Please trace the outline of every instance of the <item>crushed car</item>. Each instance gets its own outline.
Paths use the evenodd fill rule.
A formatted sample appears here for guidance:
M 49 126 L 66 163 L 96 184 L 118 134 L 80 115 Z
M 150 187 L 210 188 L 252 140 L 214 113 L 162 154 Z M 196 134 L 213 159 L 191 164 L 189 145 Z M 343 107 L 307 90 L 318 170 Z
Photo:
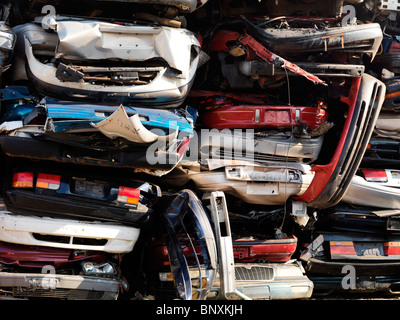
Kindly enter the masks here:
M 14 29 L 18 39 L 14 51 L 15 55 L 13 65 L 18 70 L 12 70 L 14 82 L 29 81 L 39 93 L 63 99 L 84 100 L 93 102 L 134 103 L 144 106 L 157 107 L 177 107 L 182 104 L 190 89 L 195 75 L 200 54 L 200 44 L 192 32 L 185 29 L 151 25 L 146 23 L 137 25 L 106 22 L 90 19 L 83 19 L 63 17 L 55 17 L 55 25 L 48 26 L 41 22 L 18 25 Z M 82 48 L 82 42 L 87 44 Z
M 78 163 L 86 165 L 100 165 L 110 167 L 143 168 L 159 170 L 159 174 L 164 174 L 176 166 L 182 158 L 190 140 L 193 136 L 193 128 L 197 112 L 189 108 L 182 108 L 171 110 L 152 109 L 129 106 L 118 106 L 61 101 L 50 98 L 38 99 L 30 94 L 27 87 L 8 87 L 1 90 L 3 111 L 0 142 L 4 153 L 11 157 L 45 160 L 67 163 Z
M 300 258 L 304 262 L 307 275 L 314 284 L 314 295 L 326 295 L 335 292 L 348 292 L 352 293 L 359 292 L 375 292 L 394 293 L 398 292 L 398 279 L 397 275 L 399 266 L 398 245 L 399 236 L 388 234 L 384 235 L 371 233 L 355 232 L 339 232 L 319 231 L 313 238 L 312 242 L 308 246 L 303 252 Z M 343 278 L 352 271 L 353 278 L 351 282 Z M 343 283 L 343 279 L 348 282 Z
M 140 228 L 149 218 L 153 211 L 153 206 L 162 195 L 160 187 L 149 182 L 119 177 L 122 173 L 117 171 L 107 173 L 101 177 L 96 170 L 83 170 L 78 167 L 69 167 L 55 166 L 48 162 L 35 166 L 24 161 L 17 163 L 13 160 L 8 159 L 12 164 L 7 165 L 7 175 L 3 189 L 3 199 L 8 209 L 19 214 L 30 214 L 55 218 L 80 219 L 86 221 L 109 222 Z

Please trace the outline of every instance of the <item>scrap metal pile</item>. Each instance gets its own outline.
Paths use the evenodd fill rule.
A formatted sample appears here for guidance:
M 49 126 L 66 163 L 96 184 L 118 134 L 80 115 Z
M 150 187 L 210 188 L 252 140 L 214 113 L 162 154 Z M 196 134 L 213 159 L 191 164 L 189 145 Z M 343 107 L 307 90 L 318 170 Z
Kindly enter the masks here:
M 398 120 L 400 108 L 400 48 L 398 6 L 389 1 L 363 0 L 52 0 L 1 0 L 0 48 L 1 74 L 0 99 L 1 196 L 0 225 L 0 298 L 108 299 L 160 300 L 265 299 L 303 299 L 334 292 L 396 292 L 400 283 L 400 129 Z M 357 275 L 343 285 L 347 269 Z

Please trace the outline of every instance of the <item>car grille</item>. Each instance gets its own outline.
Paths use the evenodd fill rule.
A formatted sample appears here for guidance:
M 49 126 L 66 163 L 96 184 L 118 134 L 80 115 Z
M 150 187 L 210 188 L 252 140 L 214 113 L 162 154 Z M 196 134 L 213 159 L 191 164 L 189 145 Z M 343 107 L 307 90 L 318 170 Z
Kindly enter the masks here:
M 241 160 L 246 160 L 250 161 L 252 160 L 261 162 L 276 161 L 281 161 L 295 163 L 302 162 L 307 163 L 311 159 L 305 158 L 303 159 L 301 158 L 285 156 L 276 155 L 256 152 L 248 152 L 246 155 L 246 152 L 233 152 L 229 150 L 225 150 L 224 148 L 220 148 L 214 153 L 216 154 L 211 156 L 214 158 L 228 159 Z
M 118 86 L 131 85 L 146 85 L 156 78 L 156 76 L 165 68 L 161 67 L 103 67 L 87 66 L 67 65 L 60 63 L 57 69 L 56 75 L 61 81 L 84 82 L 96 85 L 114 85 Z
M 269 280 L 273 280 L 274 278 L 274 271 L 272 267 L 264 266 L 253 266 L 249 268 L 244 266 L 235 266 L 235 276 L 236 280 L 241 281 L 252 281 Z
M 26 289 L 18 287 L 14 287 L 12 290 L 12 294 L 14 297 L 18 297 L 33 298 L 37 297 L 44 298 L 69 299 L 73 300 L 77 299 L 78 300 L 101 300 L 105 292 L 99 291 L 78 290 L 64 289 L 47 290 L 41 289 Z

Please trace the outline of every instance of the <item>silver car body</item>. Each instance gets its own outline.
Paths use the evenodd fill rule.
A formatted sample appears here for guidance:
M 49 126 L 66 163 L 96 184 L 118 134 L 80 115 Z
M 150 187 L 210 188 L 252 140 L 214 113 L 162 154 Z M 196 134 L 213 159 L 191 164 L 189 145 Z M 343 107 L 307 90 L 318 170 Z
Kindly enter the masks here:
M 304 269 L 296 263 L 287 263 L 283 264 L 235 264 L 236 287 L 238 291 L 253 299 L 273 300 L 306 299 L 311 297 L 313 290 L 313 283 L 305 274 Z
M 246 130 L 243 132 L 240 130 L 227 130 L 229 129 L 219 130 L 213 129 L 205 133 L 201 132 L 199 143 L 200 158 L 203 160 L 211 158 L 216 159 L 228 159 L 252 161 L 259 163 L 269 163 L 273 161 L 295 162 L 302 163 L 311 163 L 317 159 L 322 147 L 323 136 L 303 138 L 299 138 L 292 135 L 278 134 L 274 134 L 262 136 L 257 135 L 253 130 Z
M 283 205 L 290 196 L 302 195 L 307 189 L 313 179 L 314 175 L 309 165 L 305 165 L 286 163 L 278 163 L 265 166 L 252 164 L 244 165 L 237 165 L 233 162 L 234 165 L 225 165 L 217 170 L 197 171 L 183 170 L 169 176 L 167 181 L 173 184 L 183 184 L 191 180 L 200 191 L 205 192 L 221 191 L 239 198 L 248 203 L 268 205 Z
M 30 79 L 42 94 L 54 96 L 105 101 L 136 102 L 142 105 L 149 104 L 153 106 L 178 107 L 189 92 L 198 65 L 200 45 L 194 34 L 185 29 L 144 25 L 121 25 L 98 21 L 78 19 L 69 19 L 58 17 L 55 28 L 57 36 L 32 23 L 18 26 L 14 29 L 20 39 L 17 48 L 17 54 L 21 60 L 21 50 L 27 62 L 26 74 L 17 65 L 13 81 Z M 61 59 L 62 63 L 45 63 L 38 58 L 50 53 L 49 59 Z M 115 67 L 107 67 L 106 61 L 114 63 Z M 138 66 L 132 66 L 133 61 Z
M 249 263 L 235 264 L 236 289 L 242 294 L 253 300 L 282 300 L 307 299 L 311 297 L 314 288 L 313 283 L 305 274 L 303 267 L 296 262 L 291 261 L 287 263 Z M 211 300 L 218 294 L 219 288 L 219 278 L 217 278 L 208 299 Z M 242 299 L 239 295 L 237 299 Z
M 380 113 L 375 126 L 374 133 L 376 137 L 387 138 L 398 140 L 400 140 L 400 125 L 399 127 L 400 119 L 400 115 L 395 112 L 383 112 L 381 113 Z
M 391 209 L 400 209 L 400 180 L 399 178 L 400 170 L 392 170 L 386 169 L 388 177 L 388 182 L 383 183 L 381 182 L 374 182 L 368 181 L 359 175 L 355 175 L 352 180 L 349 187 L 342 200 L 343 201 L 348 203 L 357 205 Z

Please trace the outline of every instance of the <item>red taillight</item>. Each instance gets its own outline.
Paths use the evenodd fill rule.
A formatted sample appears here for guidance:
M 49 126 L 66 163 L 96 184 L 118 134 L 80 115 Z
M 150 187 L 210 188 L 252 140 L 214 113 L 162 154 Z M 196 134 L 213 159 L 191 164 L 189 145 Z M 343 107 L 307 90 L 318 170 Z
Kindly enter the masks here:
M 33 173 L 31 172 L 17 172 L 19 173 L 14 173 L 12 184 L 12 187 L 19 188 L 33 188 Z
M 396 255 L 400 255 L 400 242 L 394 241 L 389 241 L 391 242 L 386 242 L 384 243 L 384 247 L 385 255 L 392 256 Z
M 353 241 L 330 241 L 330 252 L 332 256 L 337 255 L 356 255 L 356 251 L 355 250 Z
M 37 178 L 36 185 L 37 188 L 47 189 L 54 190 L 58 190 L 60 186 L 61 177 L 58 175 L 47 174 L 39 173 Z
M 361 173 L 362 172 L 364 176 L 366 181 L 373 182 L 387 182 L 388 180 L 387 174 L 385 170 L 386 169 L 361 169 Z
M 139 189 L 130 188 L 120 186 L 122 187 L 119 187 L 117 200 L 121 202 L 125 202 L 125 203 L 137 205 L 139 203 L 140 191 Z

